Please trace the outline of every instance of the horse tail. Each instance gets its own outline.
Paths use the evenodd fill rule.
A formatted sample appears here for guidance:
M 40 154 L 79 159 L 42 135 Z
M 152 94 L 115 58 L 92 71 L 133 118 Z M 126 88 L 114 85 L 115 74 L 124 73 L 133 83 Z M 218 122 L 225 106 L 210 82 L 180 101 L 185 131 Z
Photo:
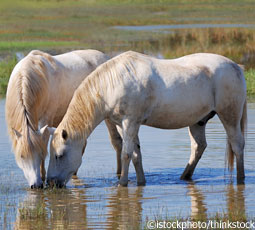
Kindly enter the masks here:
M 240 123 L 241 130 L 244 140 L 246 135 L 247 119 L 247 103 L 246 98 L 243 106 L 243 108 L 242 115 Z M 230 143 L 228 139 L 227 147 L 228 163 L 228 167 L 230 171 L 232 171 L 234 166 L 234 153 L 233 151 Z

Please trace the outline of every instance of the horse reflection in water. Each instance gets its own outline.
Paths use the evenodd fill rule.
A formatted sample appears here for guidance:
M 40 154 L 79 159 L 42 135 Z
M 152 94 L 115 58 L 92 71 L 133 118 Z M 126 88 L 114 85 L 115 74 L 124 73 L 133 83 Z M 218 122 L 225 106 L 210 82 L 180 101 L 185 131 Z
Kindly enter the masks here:
M 85 202 L 86 198 L 84 194 L 84 190 L 76 189 L 72 189 L 72 191 L 65 189 L 55 192 L 50 190 L 48 191 L 35 191 L 31 190 L 29 191 L 25 200 L 20 206 L 19 211 L 15 225 L 15 229 L 23 230 L 32 229 L 36 226 L 38 226 L 38 229 L 87 229 L 87 207 Z
M 96 198 L 86 194 L 86 189 L 82 189 L 78 188 L 57 190 L 42 191 L 28 191 L 26 199 L 20 204 L 20 207 L 15 224 L 15 229 L 22 230 L 33 229 L 36 225 L 40 230 L 40 226 L 44 229 L 95 229 L 96 226 L 102 229 L 135 229 L 142 225 L 142 207 L 143 187 L 123 188 L 111 188 L 109 198 L 107 199 L 108 203 L 104 210 L 108 212 L 106 220 L 100 220 L 100 210 L 96 214 L 89 208 L 93 208 L 98 201 L 96 196 Z M 72 182 L 76 187 L 85 186 L 82 180 L 76 179 L 72 180 Z
M 95 193 L 85 186 L 83 180 L 73 179 L 72 184 L 77 188 L 57 190 L 28 191 L 26 199 L 21 203 L 15 224 L 15 229 L 23 230 L 32 229 L 37 225 L 40 230 L 40 225 L 44 229 L 99 229 L 137 229 L 141 228 L 143 224 L 142 220 L 148 218 L 153 220 L 156 216 L 150 216 L 143 207 L 148 200 L 145 195 L 146 187 L 111 187 L 106 189 L 107 194 L 104 193 L 103 197 L 96 195 L 90 195 Z M 191 208 L 190 216 L 191 220 L 198 220 L 202 221 L 214 216 L 219 211 L 227 216 L 242 218 L 245 217 L 245 195 L 244 197 L 245 186 L 241 185 L 235 186 L 231 184 L 225 186 L 226 190 L 223 194 L 223 199 L 222 210 L 218 209 L 214 211 L 212 206 L 208 202 L 206 198 L 214 193 L 208 191 L 204 186 L 199 186 L 194 183 L 189 183 L 186 187 L 188 196 L 190 197 L 190 203 L 186 203 L 186 209 Z M 94 209 L 99 205 L 100 209 Z M 168 217 L 176 217 L 171 215 Z
M 245 198 L 244 193 L 245 189 L 245 185 L 240 185 L 236 186 L 236 190 L 235 188 L 233 185 L 233 184 L 228 185 L 226 196 L 227 194 L 227 205 L 228 215 L 231 216 L 239 218 L 237 219 L 239 220 L 244 217 L 245 219 Z
M 109 203 L 107 207 L 109 208 L 107 223 L 107 229 L 124 229 L 122 230 L 131 229 L 137 229 L 141 227 L 142 219 L 142 205 L 143 193 L 144 187 L 128 188 L 118 187 L 120 188 L 114 188 L 112 193 L 108 199 Z
M 245 217 L 245 197 L 244 195 L 245 185 L 237 185 L 236 188 L 233 184 L 229 184 L 226 188 L 225 197 L 226 195 L 226 208 L 222 207 L 222 210 L 218 210 L 221 214 L 222 212 L 225 214 L 229 217 L 231 216 L 232 218 L 236 217 L 239 219 Z M 215 217 L 215 213 L 210 212 L 210 208 L 208 204 L 206 207 L 205 194 L 195 183 L 189 183 L 187 186 L 188 192 L 189 197 L 190 195 L 191 201 L 191 212 L 190 216 L 192 220 L 206 220 L 211 217 Z
M 189 197 L 190 195 L 191 201 L 191 218 L 195 220 L 198 219 L 207 219 L 207 209 L 204 202 L 205 197 L 204 197 L 203 193 L 199 190 L 195 184 L 196 183 L 191 183 L 187 185 L 188 193 Z

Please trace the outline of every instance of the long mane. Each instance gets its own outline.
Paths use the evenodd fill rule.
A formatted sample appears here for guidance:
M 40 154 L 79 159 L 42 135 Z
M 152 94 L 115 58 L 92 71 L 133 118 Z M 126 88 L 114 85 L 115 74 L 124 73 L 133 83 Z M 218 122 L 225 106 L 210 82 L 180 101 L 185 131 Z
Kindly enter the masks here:
M 55 69 L 54 59 L 49 55 L 40 51 L 33 51 L 24 58 L 11 78 L 8 85 L 6 101 L 6 119 L 9 135 L 12 141 L 13 148 L 16 155 L 22 153 L 24 157 L 33 157 L 33 150 L 40 148 L 40 154 L 44 155 L 47 153 L 44 143 L 37 133 L 38 127 L 38 109 L 45 94 L 47 95 L 48 81 L 46 63 L 47 62 Z M 18 131 L 21 135 L 21 143 L 19 151 L 17 151 L 17 139 L 14 132 L 14 129 Z
M 94 129 L 94 123 L 96 118 L 97 113 L 103 113 L 106 105 L 103 99 L 103 95 L 106 95 L 107 92 L 112 92 L 117 85 L 123 84 L 123 79 L 126 77 L 135 77 L 134 60 L 145 61 L 146 59 L 138 58 L 141 56 L 147 57 L 146 55 L 135 53 L 137 52 L 129 51 L 117 56 L 102 64 L 87 77 L 81 84 L 75 92 L 67 111 L 63 119 L 58 128 L 60 130 L 64 128 L 73 139 L 87 138 Z

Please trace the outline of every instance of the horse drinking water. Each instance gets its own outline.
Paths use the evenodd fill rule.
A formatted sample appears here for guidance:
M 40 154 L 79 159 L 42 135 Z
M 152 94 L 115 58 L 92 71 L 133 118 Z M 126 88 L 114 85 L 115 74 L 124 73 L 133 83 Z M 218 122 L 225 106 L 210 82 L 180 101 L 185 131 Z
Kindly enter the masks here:
M 107 56 L 101 52 L 94 50 L 79 50 L 55 56 L 36 50 L 31 52 L 16 65 L 11 75 L 7 90 L 6 101 L 6 119 L 9 135 L 11 139 L 16 158 L 16 162 L 23 171 L 26 178 L 31 188 L 42 187 L 45 176 L 44 161 L 47 154 L 47 145 L 50 133 L 47 125 L 57 127 L 65 113 L 75 90 L 86 76 L 95 69 L 99 65 L 108 60 Z M 121 149 L 118 146 L 118 134 L 116 128 L 109 122 L 107 122 L 115 149 Z M 120 172 L 120 164 L 118 169 Z
M 91 133 L 102 120 L 108 119 L 122 128 L 122 163 L 120 185 L 126 186 L 128 182 L 128 171 L 131 157 L 135 166 L 138 184 L 145 184 L 141 160 L 141 154 L 132 154 L 138 141 L 138 133 L 140 124 L 163 129 L 176 129 L 188 126 L 191 142 L 191 154 L 189 162 L 181 178 L 186 179 L 191 178 L 195 168 L 206 147 L 205 127 L 208 120 L 217 114 L 224 126 L 228 139 L 228 159 L 229 169 L 233 168 L 234 155 L 236 156 L 237 180 L 241 184 L 245 178 L 243 157 L 244 143 L 244 131 L 246 123 L 246 85 L 242 69 L 235 63 L 227 58 L 216 54 L 200 53 L 186 56 L 171 60 L 161 60 L 130 51 L 122 54 L 106 62 L 99 67 L 86 78 L 75 92 L 66 114 L 54 133 L 51 145 L 51 156 L 47 176 L 47 181 L 53 181 L 61 186 L 67 183 L 73 172 L 77 170 L 81 163 L 84 144 Z

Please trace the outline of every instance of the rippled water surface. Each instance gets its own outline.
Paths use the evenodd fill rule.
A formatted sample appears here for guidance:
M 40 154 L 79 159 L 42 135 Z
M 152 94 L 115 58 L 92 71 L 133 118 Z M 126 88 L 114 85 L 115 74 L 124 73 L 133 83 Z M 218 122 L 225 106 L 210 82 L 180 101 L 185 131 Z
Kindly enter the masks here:
M 4 117 L 4 99 L 0 103 L 0 154 L 1 158 L 0 165 L 0 229 L 34 229 L 34 225 L 38 229 L 135 229 L 142 225 L 148 220 L 156 218 L 195 217 L 197 215 L 207 217 L 213 216 L 217 213 L 230 213 L 237 210 L 249 217 L 254 217 L 255 211 L 255 166 L 255 104 L 250 103 L 248 107 L 248 130 L 245 157 L 246 185 L 236 186 L 235 173 L 232 179 L 225 167 L 225 152 L 226 138 L 224 130 L 217 117 L 211 120 L 207 126 L 207 138 L 208 146 L 195 171 L 192 182 L 186 182 L 179 179 L 188 161 L 190 152 L 190 143 L 187 128 L 176 130 L 163 130 L 146 127 L 141 127 L 140 132 L 141 147 L 143 158 L 143 162 L 147 183 L 146 187 L 137 187 L 134 169 L 130 164 L 129 185 L 126 189 L 117 187 L 118 180 L 115 174 L 116 168 L 116 155 L 109 142 L 107 130 L 104 123 L 100 124 L 89 138 L 87 148 L 83 158 L 83 162 L 78 174 L 78 178 L 74 179 L 68 184 L 66 189 L 54 190 L 49 189 L 34 191 L 30 190 L 21 170 L 17 167 L 6 132 Z

